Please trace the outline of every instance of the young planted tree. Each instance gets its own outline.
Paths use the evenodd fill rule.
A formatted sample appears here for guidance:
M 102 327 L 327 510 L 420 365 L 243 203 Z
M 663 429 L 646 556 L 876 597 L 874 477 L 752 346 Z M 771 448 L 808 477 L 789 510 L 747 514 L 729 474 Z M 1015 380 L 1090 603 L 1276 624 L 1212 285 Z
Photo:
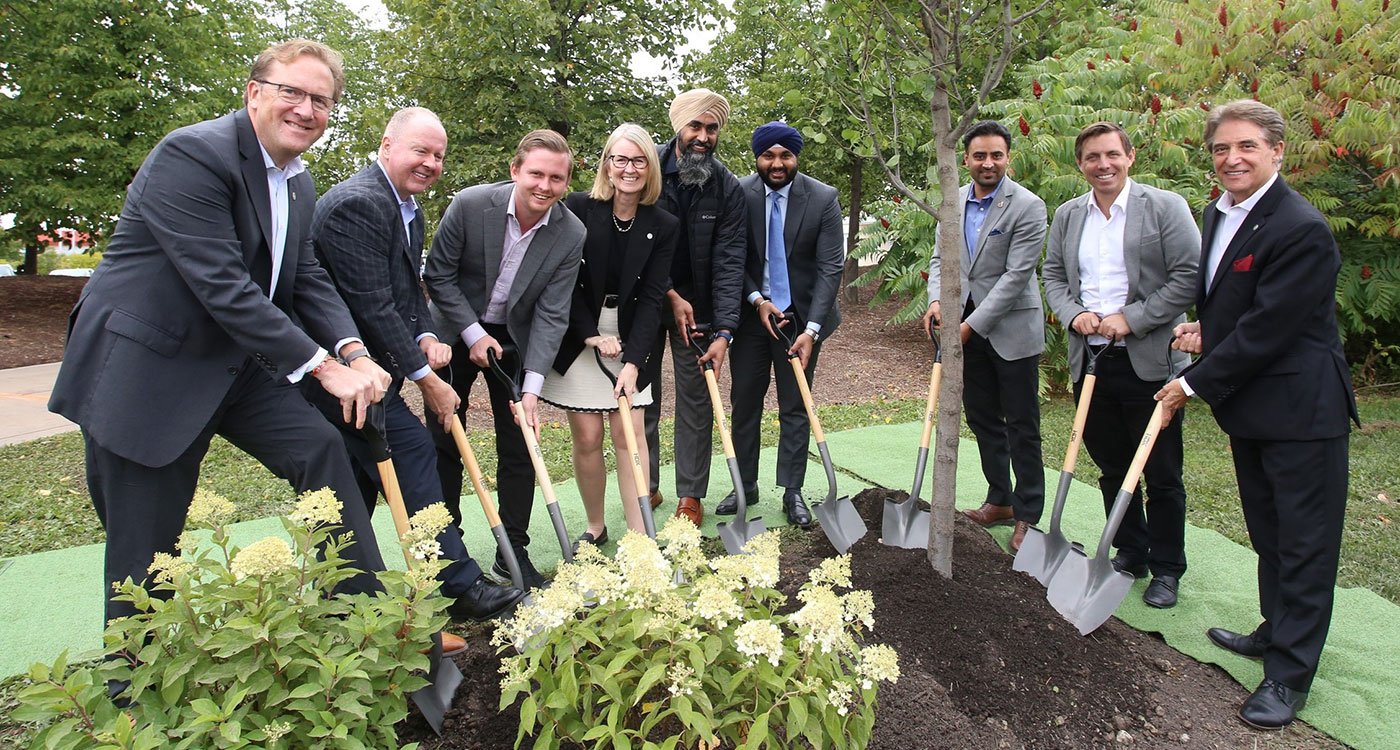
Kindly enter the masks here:
M 955 3 L 944 0 L 833 0 L 828 7 L 829 34 L 814 46 L 808 61 L 817 68 L 845 118 L 853 125 L 844 132 L 848 141 L 869 154 L 896 192 L 936 219 L 942 247 L 958 247 L 961 242 L 962 206 L 958 204 L 960 138 L 977 119 L 1019 52 L 1030 43 L 1028 23 L 1046 24 L 1050 0 L 975 0 Z M 934 467 L 929 561 L 938 573 L 951 577 L 959 423 L 963 388 L 961 344 L 958 329 L 961 294 L 959 253 L 945 253 L 941 267 L 942 309 L 947 312 L 941 334 L 944 360 Z M 909 156 L 932 151 L 935 159 L 911 184 L 901 163 Z M 901 102 L 911 96 L 926 104 L 916 116 Z

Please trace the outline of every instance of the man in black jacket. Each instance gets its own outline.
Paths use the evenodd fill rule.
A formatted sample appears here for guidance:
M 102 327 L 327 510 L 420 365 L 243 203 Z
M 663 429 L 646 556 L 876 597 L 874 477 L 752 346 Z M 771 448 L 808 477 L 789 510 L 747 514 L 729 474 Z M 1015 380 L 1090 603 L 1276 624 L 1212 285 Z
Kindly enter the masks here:
M 676 387 L 674 441 L 678 503 L 677 513 L 699 525 L 704 515 L 702 502 L 708 487 L 711 449 L 712 415 L 707 388 L 686 339 L 687 327 L 698 322 L 712 324 L 717 335 L 700 361 L 712 363 L 717 371 L 721 366 L 738 322 L 747 244 L 745 203 L 738 179 L 713 156 L 719 133 L 729 116 L 729 104 L 723 96 L 706 89 L 694 89 L 678 95 L 668 111 L 677 136 L 657 149 L 662 166 L 663 192 L 656 205 L 679 218 L 681 227 L 671 265 L 671 287 L 667 294 L 670 310 L 663 308 L 663 325 L 671 335 L 660 337 L 647 365 L 656 391 L 653 405 L 646 407 L 646 433 L 650 451 L 653 507 L 660 503 L 656 483 L 659 465 L 660 370 L 666 338 L 671 342 Z

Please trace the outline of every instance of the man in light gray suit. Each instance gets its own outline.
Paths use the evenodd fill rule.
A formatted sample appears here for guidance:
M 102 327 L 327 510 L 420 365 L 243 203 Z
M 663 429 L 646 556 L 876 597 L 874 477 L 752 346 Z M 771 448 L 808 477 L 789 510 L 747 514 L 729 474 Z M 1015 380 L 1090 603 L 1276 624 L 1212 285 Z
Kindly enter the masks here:
M 1075 142 L 1076 159 L 1092 190 L 1060 206 L 1055 215 L 1043 270 L 1046 297 L 1054 313 L 1070 332 L 1069 362 L 1078 397 L 1089 348 L 1099 352 L 1095 387 L 1082 438 L 1099 469 L 1106 512 L 1112 504 L 1155 406 L 1154 394 L 1188 355 L 1169 351 L 1174 325 L 1185 322 L 1185 311 L 1194 299 L 1201 237 L 1186 201 L 1178 195 L 1132 181 L 1128 175 L 1136 154 L 1125 131 L 1115 123 L 1099 122 L 1083 128 Z M 1179 579 L 1186 569 L 1184 542 L 1186 497 L 1182 476 L 1182 416 L 1177 416 L 1159 435 L 1143 473 L 1150 502 L 1144 514 L 1143 492 L 1139 487 L 1114 541 L 1118 550 L 1113 566 L 1138 577 L 1154 575 L 1143 600 L 1152 607 L 1165 608 L 1176 605 Z
M 780 413 L 780 435 L 776 481 L 784 488 L 783 507 L 789 521 L 805 528 L 812 518 L 801 492 L 805 477 L 810 426 L 793 368 L 787 363 L 790 353 L 798 357 L 811 384 L 822 342 L 833 333 L 841 320 L 836 298 L 845 257 L 837 190 L 798 171 L 798 155 L 804 144 L 799 131 L 779 121 L 757 127 L 751 139 L 757 173 L 741 179 L 748 215 L 748 253 L 744 289 L 749 306 L 742 310 L 731 357 L 734 445 L 748 504 L 758 499 L 757 478 L 762 411 L 771 375 L 776 384 Z M 777 316 L 795 342 L 790 349 L 769 326 L 769 315 Z M 720 515 L 736 513 L 738 499 L 733 492 L 715 510 Z
M 565 138 L 551 130 L 535 130 L 521 140 L 510 166 L 510 181 L 467 188 L 456 194 L 438 226 L 424 273 L 439 331 L 455 344 L 447 375 L 466 406 L 473 382 L 488 366 L 487 351 L 503 358 L 503 344 L 512 344 L 523 370 L 522 403 L 530 427 L 538 434 L 537 397 L 565 333 L 585 235 L 584 224 L 558 203 L 567 190 L 573 157 Z M 545 583 L 526 554 L 535 478 L 527 448 L 510 406 L 511 394 L 495 378 L 486 377 L 496 431 L 497 483 L 501 519 L 518 557 L 527 589 Z M 444 496 L 456 522 L 461 523 L 462 465 L 453 439 L 436 420 L 431 420 Z M 506 579 L 504 563 L 498 552 L 494 573 Z M 515 367 L 509 357 L 502 364 Z
M 973 182 L 961 188 L 964 240 L 956 250 L 961 253 L 962 307 L 960 334 L 964 349 L 964 405 L 968 426 L 975 435 L 988 488 L 985 502 L 977 509 L 963 513 L 982 526 L 1015 523 L 1010 549 L 1017 551 L 1029 525 L 1039 520 L 1045 498 L 1038 402 L 1039 358 L 1044 348 L 1044 319 L 1036 269 L 1045 240 L 1046 208 L 1041 199 L 1006 176 L 1011 137 L 1006 128 L 993 121 L 982 121 L 972 126 L 964 137 L 965 159 Z M 929 307 L 923 318 L 926 330 L 942 323 L 940 270 L 942 248 L 936 243 L 930 263 L 928 286 Z M 1013 468 L 1016 478 L 1014 490 L 1009 476 Z

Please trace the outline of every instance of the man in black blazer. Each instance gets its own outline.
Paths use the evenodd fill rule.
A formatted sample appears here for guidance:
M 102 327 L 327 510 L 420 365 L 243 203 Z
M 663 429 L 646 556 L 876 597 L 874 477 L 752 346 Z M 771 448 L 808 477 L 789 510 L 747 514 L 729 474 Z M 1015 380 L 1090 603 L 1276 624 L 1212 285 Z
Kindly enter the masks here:
M 749 245 L 744 290 L 748 305 L 742 310 L 731 358 L 734 443 L 747 502 L 752 505 L 758 498 L 757 477 L 761 420 L 771 372 L 777 386 L 780 415 L 780 437 L 776 481 L 784 488 L 783 507 L 789 521 L 805 528 L 811 524 L 811 516 L 802 494 L 806 468 L 810 425 L 795 375 L 787 361 L 789 354 L 797 354 L 811 385 L 821 345 L 840 323 L 837 295 L 845 259 L 837 189 L 799 172 L 798 156 L 804 145 L 800 132 L 784 123 L 772 121 L 756 129 L 750 143 L 756 157 L 756 173 L 740 180 L 747 204 Z M 770 328 L 769 315 L 778 316 L 796 343 L 789 350 Z M 737 496 L 733 491 L 718 506 L 715 513 L 725 515 L 737 512 Z
M 514 354 L 502 363 L 514 368 L 516 356 L 523 369 L 522 402 L 530 428 L 539 431 L 537 409 L 540 387 L 556 355 L 567 324 L 585 236 L 585 226 L 558 202 L 567 191 L 574 156 L 563 136 L 551 130 L 535 130 L 523 137 L 510 164 L 510 181 L 467 188 L 455 194 L 436 231 L 424 274 L 439 329 L 454 344 L 449 370 L 451 383 L 466 404 L 474 380 L 488 367 L 487 350 L 502 358 L 504 345 L 514 344 Z M 528 451 L 509 404 L 512 395 L 496 378 L 486 377 L 495 426 L 500 516 L 520 563 L 527 588 L 545 584 L 526 553 L 535 479 Z M 437 450 L 437 463 L 444 498 L 459 525 L 463 466 L 452 438 L 438 421 L 429 423 Z M 505 565 L 498 553 L 494 570 L 504 579 Z
M 367 357 L 342 366 L 328 350 L 350 359 L 362 346 L 351 316 L 315 258 L 309 233 L 316 191 L 298 156 L 320 138 L 344 84 L 340 54 L 318 43 L 294 39 L 261 52 L 245 86 L 246 110 L 172 131 L 153 149 L 135 176 L 104 259 L 84 289 L 70 318 L 69 341 L 49 406 L 81 426 L 85 443 L 89 491 L 108 536 L 105 564 L 108 619 L 135 613 L 131 604 L 112 601 L 111 583 L 127 579 L 144 580 L 155 552 L 174 552 L 209 444 L 216 433 L 252 455 L 300 492 L 330 487 L 342 501 L 343 528 L 354 534 L 347 556 L 361 572 L 342 587 L 348 591 L 374 591 L 383 564 L 352 468 L 335 430 L 303 397 L 294 385 L 308 375 L 341 404 L 343 418 L 363 421 L 366 407 L 384 395 L 390 376 Z
M 1257 555 L 1261 624 L 1248 635 L 1213 627 L 1207 634 L 1220 647 L 1264 662 L 1264 680 L 1240 709 L 1240 719 L 1257 728 L 1278 729 L 1290 723 L 1305 702 L 1329 628 L 1347 492 L 1349 419 L 1360 424 L 1333 309 L 1340 254 L 1324 217 L 1278 177 L 1284 151 L 1285 122 L 1276 110 L 1249 99 L 1218 106 L 1208 117 L 1204 139 L 1225 194 L 1205 208 L 1196 322 L 1177 326 L 1178 348 L 1203 355 L 1179 378 L 1168 383 L 1157 395 L 1171 413 L 1193 395 L 1207 402 L 1230 441 L 1246 524 Z
M 438 116 L 426 109 L 411 106 L 396 113 L 386 126 L 377 159 L 359 173 L 331 188 L 317 203 L 312 229 L 318 259 L 325 266 L 365 338 L 368 354 L 386 366 L 394 380 L 384 400 L 384 430 L 409 515 L 443 499 L 433 442 L 426 427 L 409 408 L 399 392 L 406 378 L 417 385 L 432 419 L 449 420 L 461 404 L 456 392 L 432 370 L 448 365 L 452 349 L 438 340 L 419 279 L 425 221 L 414 197 L 431 187 L 440 176 L 448 138 Z M 437 537 L 446 566 L 438 575 L 443 595 L 453 600 L 447 609 L 453 620 L 485 620 L 507 613 L 525 594 L 516 588 L 490 584 L 464 546 L 459 529 L 454 524 Z M 359 471 L 362 492 L 368 502 L 380 492 L 376 461 L 364 436 L 347 428 L 341 432 Z

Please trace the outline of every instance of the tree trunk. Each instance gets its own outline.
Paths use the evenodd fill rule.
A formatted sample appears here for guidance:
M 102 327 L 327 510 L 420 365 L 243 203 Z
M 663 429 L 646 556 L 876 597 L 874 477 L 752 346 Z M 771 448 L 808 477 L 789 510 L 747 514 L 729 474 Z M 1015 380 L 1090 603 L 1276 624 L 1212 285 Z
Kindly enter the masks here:
M 846 254 L 841 281 L 843 291 L 843 301 L 854 304 L 859 302 L 859 290 L 853 285 L 859 274 L 858 261 L 851 255 L 858 242 L 861 210 L 863 198 L 862 190 L 863 180 L 863 158 L 851 153 L 848 233 L 846 247 Z
M 963 352 L 959 332 L 962 315 L 961 291 L 962 207 L 959 203 L 959 169 L 953 140 L 950 136 L 952 128 L 947 87 L 940 85 L 935 88 L 930 104 L 936 148 L 938 182 L 941 196 L 937 214 L 940 254 L 941 314 L 942 380 L 939 398 L 934 464 L 928 557 L 934 570 L 946 577 L 952 578 L 952 563 L 959 437 L 963 388 Z
M 32 240 L 31 243 L 26 245 L 24 259 L 20 273 L 31 275 L 37 275 L 38 271 L 38 257 L 44 250 L 38 245 L 37 240 Z

